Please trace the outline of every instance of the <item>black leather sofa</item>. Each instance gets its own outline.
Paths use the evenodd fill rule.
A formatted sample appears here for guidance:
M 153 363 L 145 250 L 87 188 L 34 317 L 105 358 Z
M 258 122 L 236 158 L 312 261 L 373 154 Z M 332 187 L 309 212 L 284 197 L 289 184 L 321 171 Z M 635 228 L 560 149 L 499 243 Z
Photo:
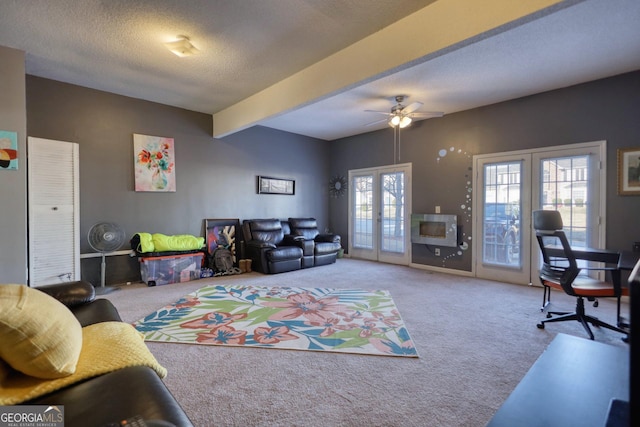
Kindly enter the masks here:
M 341 248 L 341 236 L 334 234 L 323 234 L 319 232 L 316 218 L 288 218 L 288 224 L 291 235 L 295 237 L 299 236 L 303 236 L 303 268 L 330 264 L 336 261 L 337 255 Z
M 301 262 L 303 255 L 303 251 L 300 243 L 303 239 L 300 237 L 296 239 L 288 233 L 284 232 L 281 221 L 277 219 L 252 219 L 254 220 L 243 220 L 243 231 L 245 242 L 245 255 L 252 260 L 252 269 L 263 273 L 270 274 L 291 271 L 300 269 L 302 265 Z
M 65 419 L 65 427 L 104 427 L 119 424 L 123 420 L 141 417 L 149 427 L 171 426 L 188 427 L 193 425 L 188 417 L 153 369 L 146 367 L 137 366 L 125 368 L 84 381 L 23 403 L 29 405 L 64 405 Z M 105 299 L 95 299 L 95 291 L 92 285 L 83 281 L 38 287 L 38 289 L 56 298 L 69 308 L 83 327 L 100 322 L 113 321 L 121 321 L 118 311 L 111 302 Z
M 288 222 L 277 219 L 255 219 L 243 221 L 243 231 L 245 242 L 245 257 L 252 259 L 252 269 L 267 274 L 278 273 L 334 263 L 341 247 L 339 235 L 319 233 L 316 218 L 289 218 Z

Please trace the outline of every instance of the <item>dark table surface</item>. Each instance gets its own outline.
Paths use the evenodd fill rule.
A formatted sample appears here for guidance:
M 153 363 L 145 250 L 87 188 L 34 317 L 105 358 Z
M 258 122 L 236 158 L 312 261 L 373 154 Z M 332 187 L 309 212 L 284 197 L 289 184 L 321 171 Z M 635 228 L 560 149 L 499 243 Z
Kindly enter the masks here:
M 593 426 L 602 427 L 606 425 L 610 402 L 615 398 L 629 402 L 629 353 L 628 349 L 563 334 L 558 334 L 507 399 L 489 423 L 488 427 L 532 427 L 577 426 L 586 427 Z
M 620 258 L 620 252 L 615 250 L 583 247 L 571 247 L 574 254 L 577 259 L 600 262 L 617 265 Z M 551 246 L 547 246 L 549 255 L 554 256 L 562 257 L 564 253 L 561 246 L 549 245 Z
M 640 252 L 628 251 L 620 251 L 620 257 L 618 263 L 618 268 L 622 270 L 632 270 L 636 264 L 640 259 Z

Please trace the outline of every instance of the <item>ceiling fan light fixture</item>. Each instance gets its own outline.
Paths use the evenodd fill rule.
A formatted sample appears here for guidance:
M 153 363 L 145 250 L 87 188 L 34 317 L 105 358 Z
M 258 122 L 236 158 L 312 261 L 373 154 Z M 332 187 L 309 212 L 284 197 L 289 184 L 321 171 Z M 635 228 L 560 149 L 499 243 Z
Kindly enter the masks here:
M 388 123 L 390 127 L 394 127 L 405 128 L 411 124 L 412 120 L 412 118 L 408 116 L 404 116 L 399 114 L 392 115 Z
M 191 56 L 195 54 L 199 53 L 199 51 L 190 41 L 188 37 L 183 35 L 179 35 L 176 41 L 170 42 L 164 44 L 170 51 L 179 57 L 184 57 Z
M 365 126 L 375 125 L 386 122 L 390 127 L 394 128 L 403 129 L 411 125 L 413 121 L 413 117 L 424 118 L 441 117 L 445 114 L 441 112 L 424 112 L 416 111 L 424 104 L 421 102 L 414 102 L 406 106 L 401 103 L 405 100 L 405 95 L 399 95 L 395 97 L 397 104 L 392 107 L 390 111 L 364 110 L 366 112 L 378 113 L 387 116 L 385 119 L 377 120 L 367 124 Z

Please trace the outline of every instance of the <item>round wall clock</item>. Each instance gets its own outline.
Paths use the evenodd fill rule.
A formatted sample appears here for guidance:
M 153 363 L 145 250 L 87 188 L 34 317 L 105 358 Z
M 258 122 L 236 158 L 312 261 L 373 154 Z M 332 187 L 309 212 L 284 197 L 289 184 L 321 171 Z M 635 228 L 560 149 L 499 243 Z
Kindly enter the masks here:
M 347 181 L 344 176 L 338 176 L 336 175 L 330 179 L 329 184 L 329 189 L 330 195 L 334 197 L 338 197 L 344 195 L 347 189 Z

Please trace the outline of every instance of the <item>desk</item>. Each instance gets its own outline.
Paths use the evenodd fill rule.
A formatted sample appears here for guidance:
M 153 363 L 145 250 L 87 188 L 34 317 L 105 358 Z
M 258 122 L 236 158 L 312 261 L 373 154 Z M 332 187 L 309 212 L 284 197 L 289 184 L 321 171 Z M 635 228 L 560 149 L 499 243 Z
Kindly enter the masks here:
M 592 426 L 603 427 L 606 423 L 610 401 L 614 398 L 629 401 L 629 351 L 624 348 L 563 334 L 558 334 L 493 417 L 487 427 L 533 427 L 576 426 L 587 427 Z
M 576 259 L 599 262 L 618 265 L 620 257 L 620 252 L 611 250 L 595 248 L 579 247 L 571 247 Z M 564 253 L 561 246 L 557 246 L 547 246 L 548 252 L 550 256 L 559 257 L 564 257 Z
M 629 271 L 633 270 L 635 266 L 640 259 L 640 252 L 626 251 L 620 251 L 620 257 L 618 263 L 618 268 L 621 270 L 625 270 Z
M 577 259 L 616 265 L 618 270 L 626 270 L 631 271 L 640 258 L 640 252 L 625 251 L 617 251 L 605 249 L 580 247 L 571 247 L 572 251 Z M 555 257 L 564 257 L 564 253 L 561 246 L 551 245 L 546 246 L 549 255 Z

